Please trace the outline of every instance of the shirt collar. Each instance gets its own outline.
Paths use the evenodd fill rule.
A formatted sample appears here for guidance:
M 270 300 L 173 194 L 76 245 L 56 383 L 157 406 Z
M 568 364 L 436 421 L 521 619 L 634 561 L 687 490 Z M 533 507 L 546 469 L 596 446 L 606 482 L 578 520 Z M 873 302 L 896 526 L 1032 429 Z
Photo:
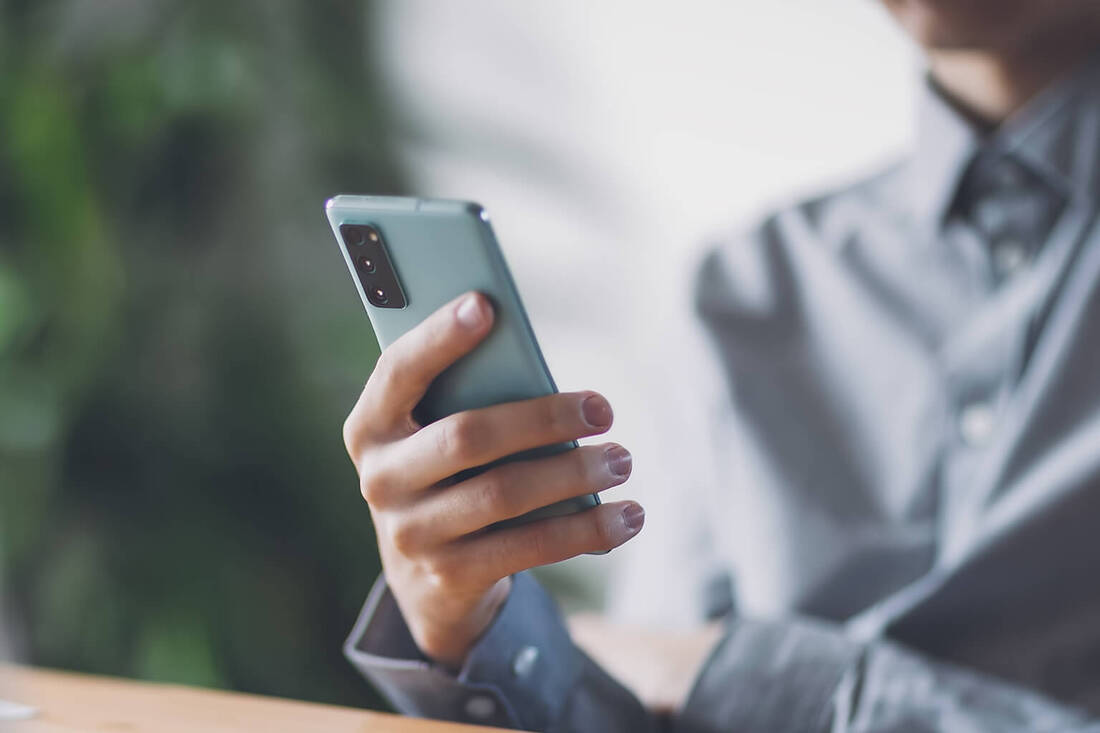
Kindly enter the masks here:
M 918 103 L 916 147 L 912 167 L 912 205 L 918 218 L 938 228 L 943 224 L 968 165 L 981 150 L 989 150 L 1014 156 L 1061 193 L 1069 197 L 1083 196 L 1093 200 L 1100 198 L 1100 56 L 1099 52 L 1079 69 L 1047 88 L 990 134 L 986 135 L 948 102 L 929 78 L 922 87 Z
M 944 98 L 931 78 L 926 77 L 925 82 L 921 87 L 917 107 L 916 145 L 911 170 L 912 174 L 911 201 L 918 220 L 939 228 L 945 218 L 966 168 L 980 146 L 981 140 L 978 130 L 967 120 Z

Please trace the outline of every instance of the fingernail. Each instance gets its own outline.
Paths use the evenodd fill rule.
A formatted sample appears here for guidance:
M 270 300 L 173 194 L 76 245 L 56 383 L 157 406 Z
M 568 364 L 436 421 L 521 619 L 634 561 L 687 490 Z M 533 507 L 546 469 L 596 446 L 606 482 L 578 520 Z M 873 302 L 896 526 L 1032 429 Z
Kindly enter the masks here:
M 471 294 L 464 299 L 459 305 L 456 312 L 457 318 L 461 325 L 469 329 L 475 329 L 482 325 L 484 321 L 484 310 L 477 296 Z
M 616 445 L 608 449 L 605 453 L 605 457 L 607 461 L 607 465 L 612 475 L 619 478 L 624 478 L 630 475 L 632 464 L 632 456 L 625 448 Z
M 622 516 L 624 524 L 629 531 L 633 534 L 637 533 L 643 526 L 645 517 L 645 509 L 640 505 L 635 503 L 631 503 L 622 511 Z
M 594 428 L 600 429 L 609 427 L 612 421 L 612 413 L 610 405 L 602 396 L 596 395 L 591 395 L 584 399 L 581 406 L 583 418 L 588 425 Z

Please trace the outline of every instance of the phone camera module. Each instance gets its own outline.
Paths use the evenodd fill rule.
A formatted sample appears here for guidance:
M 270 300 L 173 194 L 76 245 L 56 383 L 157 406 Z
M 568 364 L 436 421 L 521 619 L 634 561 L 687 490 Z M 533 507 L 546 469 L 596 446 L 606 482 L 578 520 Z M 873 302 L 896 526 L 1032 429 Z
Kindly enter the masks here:
M 387 253 L 387 246 L 380 230 L 372 224 L 349 223 L 341 225 L 339 229 L 344 251 L 359 282 L 368 304 L 376 308 L 399 309 L 406 307 L 406 300 L 396 273 Z

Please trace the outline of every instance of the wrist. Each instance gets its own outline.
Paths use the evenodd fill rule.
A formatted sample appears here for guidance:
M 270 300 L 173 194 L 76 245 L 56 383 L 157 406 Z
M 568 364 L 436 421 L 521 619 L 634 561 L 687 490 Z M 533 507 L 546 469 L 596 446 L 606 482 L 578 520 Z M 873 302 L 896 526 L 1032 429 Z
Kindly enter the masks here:
M 477 642 L 491 625 L 510 594 L 512 584 L 510 576 L 500 580 L 470 606 L 455 614 L 443 614 L 444 618 L 440 618 L 438 613 L 431 614 L 438 620 L 426 622 L 421 629 L 411 629 L 415 641 L 423 653 L 434 661 L 455 672 L 461 669 L 468 655 Z

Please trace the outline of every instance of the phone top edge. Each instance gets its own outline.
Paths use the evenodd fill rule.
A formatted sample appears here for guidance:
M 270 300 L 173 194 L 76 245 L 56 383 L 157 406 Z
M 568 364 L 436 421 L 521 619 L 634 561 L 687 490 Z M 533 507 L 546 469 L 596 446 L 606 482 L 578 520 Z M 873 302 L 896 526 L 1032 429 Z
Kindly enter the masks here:
M 420 200 L 413 197 L 379 196 L 339 194 L 330 198 L 326 204 L 326 209 L 340 208 L 363 209 L 369 209 L 379 211 L 416 211 Z
M 487 221 L 484 207 L 477 203 L 468 200 L 421 198 L 414 197 L 338 194 L 329 198 L 325 203 L 325 212 L 331 212 L 336 209 L 375 211 L 442 213 L 468 213 Z
M 427 213 L 445 213 L 449 214 L 466 213 L 483 220 L 487 220 L 484 207 L 475 202 L 463 200 L 439 199 L 420 199 L 416 210 Z

